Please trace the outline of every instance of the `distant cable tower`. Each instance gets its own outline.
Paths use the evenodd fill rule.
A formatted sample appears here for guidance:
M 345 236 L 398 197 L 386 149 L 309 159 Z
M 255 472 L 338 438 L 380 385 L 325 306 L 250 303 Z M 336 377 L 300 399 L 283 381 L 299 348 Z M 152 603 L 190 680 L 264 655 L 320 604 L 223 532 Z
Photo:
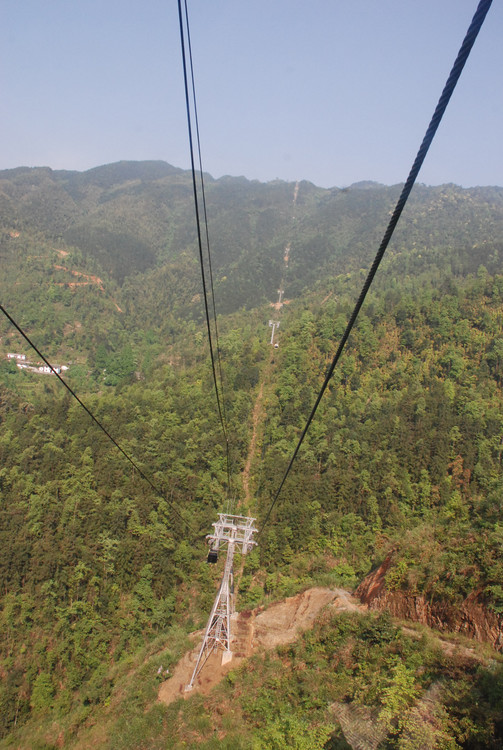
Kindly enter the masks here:
M 230 648 L 231 632 L 230 618 L 234 610 L 233 595 L 233 559 L 236 548 L 244 555 L 248 552 L 257 544 L 252 538 L 257 529 L 253 526 L 254 518 L 227 514 L 219 514 L 219 520 L 213 524 L 216 533 L 207 536 L 210 546 L 208 557 L 208 563 L 217 563 L 218 551 L 227 545 L 227 554 L 223 577 L 208 620 L 205 634 L 190 683 L 186 687 L 186 691 L 192 690 L 195 680 L 209 657 L 214 650 L 223 649 L 222 664 L 229 662 L 232 658 L 232 652 Z
M 272 345 L 274 345 L 274 336 L 275 332 L 280 326 L 280 322 L 278 321 L 269 320 L 269 325 L 272 329 L 272 331 L 270 343 Z

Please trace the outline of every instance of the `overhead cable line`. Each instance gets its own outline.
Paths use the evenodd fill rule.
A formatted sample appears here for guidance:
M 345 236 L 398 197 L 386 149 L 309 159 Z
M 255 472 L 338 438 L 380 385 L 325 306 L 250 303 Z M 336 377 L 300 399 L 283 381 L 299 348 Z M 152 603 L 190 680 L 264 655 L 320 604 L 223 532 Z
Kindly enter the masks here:
M 198 157 L 203 211 L 207 252 L 213 316 L 218 370 L 220 385 L 221 399 L 223 422 L 222 426 L 224 434 L 226 451 L 227 474 L 229 498 L 232 494 L 232 465 L 228 435 L 229 431 L 226 410 L 222 363 L 220 347 L 213 278 L 206 197 L 204 175 L 202 161 L 198 115 L 191 41 L 188 13 L 187 0 L 184 0 L 187 41 L 189 56 L 191 84 Z
M 225 444 L 227 471 L 228 504 L 232 490 L 230 450 L 227 421 L 226 417 L 222 371 L 218 332 L 210 246 L 201 152 L 194 76 L 187 2 L 184 0 L 185 15 L 182 11 L 182 0 L 178 0 L 180 35 L 188 131 L 197 233 L 205 312 L 213 379 L 215 388 L 218 412 Z M 212 336 L 203 250 L 203 244 L 194 150 L 194 141 L 192 131 L 192 119 L 190 102 L 187 57 L 185 42 L 185 33 L 187 38 L 188 58 L 190 69 L 190 73 L 194 114 L 194 128 L 196 133 L 202 201 L 211 294 L 215 332 L 215 348 Z M 218 383 L 217 372 L 217 365 L 220 379 L 220 388 Z
M 202 160 L 197 105 L 195 86 L 193 63 L 190 30 L 188 15 L 187 2 L 185 1 L 185 14 L 191 78 L 191 83 L 193 99 L 194 116 L 197 144 L 200 180 L 207 251 L 213 316 L 215 332 L 216 350 L 221 392 L 222 394 L 222 411 L 225 424 L 227 425 L 225 400 L 224 397 L 222 365 L 220 352 L 218 326 L 214 290 L 212 265 L 209 234 L 204 176 Z
M 470 25 L 448 78 L 407 179 L 392 215 L 382 241 L 340 342 L 335 355 L 326 375 L 325 379 L 278 489 L 274 496 L 259 533 L 261 534 L 269 520 L 272 511 L 277 501 L 311 423 L 313 419 L 347 341 L 392 236 L 419 172 L 465 64 L 493 0 L 481 0 Z
M 59 380 L 71 395 L 86 412 L 92 420 L 120 452 L 133 467 L 144 481 L 146 481 L 156 494 L 168 503 L 174 513 L 186 526 L 192 533 L 197 534 L 192 527 L 180 513 L 174 503 L 167 498 L 143 471 L 138 465 L 121 446 L 61 376 L 21 327 L 0 303 L 0 310 L 47 366 L 50 370 Z

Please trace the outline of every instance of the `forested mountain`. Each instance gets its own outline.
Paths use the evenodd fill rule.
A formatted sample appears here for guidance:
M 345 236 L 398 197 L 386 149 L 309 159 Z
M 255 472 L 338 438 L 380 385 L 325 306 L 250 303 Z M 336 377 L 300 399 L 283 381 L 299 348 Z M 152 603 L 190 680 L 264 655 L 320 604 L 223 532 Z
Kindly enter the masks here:
M 464 748 L 501 747 L 503 732 L 498 706 L 503 694 L 502 662 L 496 650 L 477 663 L 441 657 L 426 639 L 413 646 L 385 616 L 341 621 L 325 616 L 303 643 L 228 679 L 218 700 L 194 697 L 172 710 L 154 704 L 157 666 L 175 661 L 186 646 L 185 634 L 203 625 L 216 589 L 220 567 L 204 565 L 205 538 L 226 498 L 226 465 L 206 343 L 190 174 L 162 162 L 118 163 L 82 173 L 22 168 L 0 172 L 0 285 L 3 305 L 53 364 L 69 366 L 63 377 L 160 491 L 146 483 L 53 376 L 20 369 L 7 353 L 22 353 L 35 365 L 39 360 L 6 318 L 0 322 L 0 580 L 2 584 L 0 687 L 1 747 L 86 747 L 86 733 L 96 721 L 104 748 L 164 747 L 346 748 L 340 723 L 327 713 L 329 704 L 361 704 L 384 729 L 379 747 L 411 747 L 418 702 L 443 685 L 426 747 Z M 415 187 L 376 281 L 280 499 L 239 581 L 238 609 L 285 597 L 316 583 L 355 588 L 371 570 L 387 560 L 386 590 L 450 613 L 444 625 L 473 635 L 476 629 L 455 621 L 455 613 L 469 601 L 492 622 L 495 649 L 503 644 L 502 527 L 503 377 L 503 188 Z M 341 336 L 401 188 L 366 183 L 329 191 L 305 182 L 263 184 L 229 176 L 215 181 L 207 174 L 205 184 L 233 474 L 239 512 L 265 516 Z M 279 350 L 270 347 L 270 317 L 280 319 Z M 234 693 L 236 718 L 216 719 L 217 714 Z M 282 287 L 286 304 L 272 309 Z M 136 687 L 123 687 L 133 669 Z

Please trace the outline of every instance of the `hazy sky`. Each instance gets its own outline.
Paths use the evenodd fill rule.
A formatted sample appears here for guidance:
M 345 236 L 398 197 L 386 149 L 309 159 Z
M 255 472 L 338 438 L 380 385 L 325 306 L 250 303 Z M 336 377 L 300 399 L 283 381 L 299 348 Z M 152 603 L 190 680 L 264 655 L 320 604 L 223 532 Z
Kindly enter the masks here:
M 374 180 L 388 184 L 404 182 L 478 2 L 474 0 L 189 0 L 189 6 L 204 169 L 216 177 L 229 173 L 263 181 L 307 179 L 321 186 L 344 186 L 360 180 Z M 189 168 L 189 157 L 176 0 L 1 0 L 0 91 L 0 169 L 24 165 L 81 170 L 121 160 L 161 159 L 181 168 Z M 428 184 L 452 182 L 465 186 L 503 184 L 502 138 L 503 134 L 503 1 L 494 1 L 418 180 Z

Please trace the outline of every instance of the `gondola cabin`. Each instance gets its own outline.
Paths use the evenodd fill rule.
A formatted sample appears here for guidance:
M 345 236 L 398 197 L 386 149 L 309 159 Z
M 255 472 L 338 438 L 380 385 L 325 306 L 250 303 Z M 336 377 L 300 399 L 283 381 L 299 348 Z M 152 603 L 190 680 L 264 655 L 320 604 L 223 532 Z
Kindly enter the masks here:
M 218 557 L 218 551 L 213 549 L 210 549 L 208 553 L 207 562 L 213 564 L 217 563 Z

